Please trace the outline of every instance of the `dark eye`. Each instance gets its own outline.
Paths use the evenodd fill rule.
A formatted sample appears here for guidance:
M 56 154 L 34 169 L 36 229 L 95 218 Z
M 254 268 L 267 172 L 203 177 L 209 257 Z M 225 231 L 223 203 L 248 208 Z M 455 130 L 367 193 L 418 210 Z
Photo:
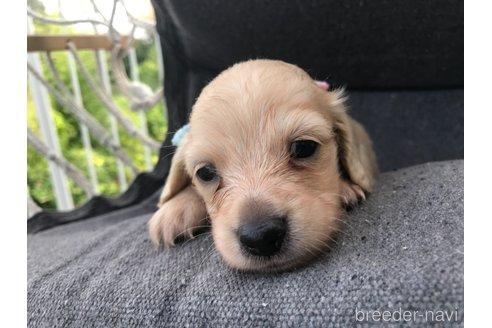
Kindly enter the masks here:
M 209 164 L 197 170 L 196 174 L 200 180 L 204 181 L 205 182 L 209 182 L 213 180 L 216 176 L 216 170 L 214 166 Z
M 313 155 L 317 149 L 319 145 L 319 144 L 314 141 L 310 140 L 299 140 L 291 143 L 290 148 L 290 152 L 291 158 L 296 159 L 302 159 L 307 158 Z

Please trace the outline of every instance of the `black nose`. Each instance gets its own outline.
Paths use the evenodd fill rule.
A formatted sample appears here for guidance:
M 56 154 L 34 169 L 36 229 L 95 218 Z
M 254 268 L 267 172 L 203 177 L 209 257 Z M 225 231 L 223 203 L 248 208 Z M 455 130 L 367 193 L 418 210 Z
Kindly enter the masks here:
M 280 249 L 285 238 L 287 227 L 287 221 L 285 217 L 275 217 L 271 218 L 258 219 L 253 222 L 248 223 L 242 226 L 238 230 L 238 236 L 241 244 L 244 250 L 249 253 L 256 256 L 270 256 L 276 254 Z

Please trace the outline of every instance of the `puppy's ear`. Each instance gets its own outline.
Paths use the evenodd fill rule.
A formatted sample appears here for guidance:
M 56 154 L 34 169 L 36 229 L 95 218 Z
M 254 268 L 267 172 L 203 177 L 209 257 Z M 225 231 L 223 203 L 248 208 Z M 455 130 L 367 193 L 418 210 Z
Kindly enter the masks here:
M 344 106 L 345 98 L 343 90 L 328 92 L 329 96 L 332 116 L 338 149 L 338 155 L 339 167 L 343 180 L 341 193 L 345 204 L 350 206 L 365 198 L 366 194 L 372 192 L 375 184 L 378 172 L 376 159 L 371 140 L 361 124 L 349 117 Z
M 181 142 L 177 148 L 172 160 L 170 171 L 168 176 L 163 190 L 160 197 L 158 205 L 159 207 L 172 198 L 190 184 L 191 180 L 185 168 L 184 157 L 187 140 L 187 136 L 183 136 Z
M 171 163 L 171 168 L 159 201 L 159 210 L 156 211 L 148 222 L 149 234 L 150 238 L 155 245 L 168 247 L 174 245 L 175 240 L 179 237 L 193 237 L 193 232 L 198 228 L 206 224 L 207 216 L 206 206 L 201 197 L 194 188 L 191 183 L 191 179 L 186 170 L 184 161 L 187 148 L 187 136 L 182 136 Z

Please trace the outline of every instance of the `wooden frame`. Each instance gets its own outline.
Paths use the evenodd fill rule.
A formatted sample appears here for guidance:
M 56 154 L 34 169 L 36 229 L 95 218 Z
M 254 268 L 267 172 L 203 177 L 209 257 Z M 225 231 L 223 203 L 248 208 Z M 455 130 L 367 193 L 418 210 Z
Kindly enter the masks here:
M 73 42 L 78 50 L 90 49 L 89 50 L 102 49 L 111 50 L 112 44 L 106 35 L 29 35 L 27 38 L 27 52 L 50 51 L 61 51 L 66 50 L 66 45 L 69 41 Z M 123 48 L 128 48 L 128 37 L 124 36 L 122 39 L 121 44 Z

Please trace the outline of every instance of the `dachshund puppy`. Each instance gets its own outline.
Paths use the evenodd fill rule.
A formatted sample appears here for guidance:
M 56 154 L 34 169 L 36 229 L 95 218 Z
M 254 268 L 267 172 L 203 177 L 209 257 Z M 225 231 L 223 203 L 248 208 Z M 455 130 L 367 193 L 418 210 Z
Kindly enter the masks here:
M 150 239 L 157 245 L 172 246 L 177 236 L 191 236 L 194 229 L 210 222 L 215 246 L 229 266 L 244 271 L 279 271 L 302 265 L 324 250 L 338 229 L 346 206 L 357 204 L 373 189 L 377 173 L 376 161 L 370 138 L 361 125 L 346 115 L 342 91 L 327 91 L 299 67 L 279 61 L 269 60 L 253 60 L 237 64 L 224 71 L 205 87 L 194 105 L 190 119 L 189 131 L 182 138 L 173 157 L 171 169 L 159 202 L 160 207 L 149 222 Z

